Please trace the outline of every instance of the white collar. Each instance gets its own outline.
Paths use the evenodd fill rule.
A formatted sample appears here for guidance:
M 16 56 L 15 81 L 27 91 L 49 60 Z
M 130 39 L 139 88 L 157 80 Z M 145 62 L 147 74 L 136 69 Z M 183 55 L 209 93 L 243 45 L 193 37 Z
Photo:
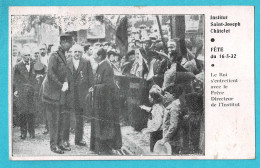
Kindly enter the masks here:
M 73 57 L 72 59 L 74 63 L 77 63 L 81 60 L 77 59 L 79 60 L 75 60 Z
M 26 64 L 24 60 L 25 59 L 22 59 L 24 64 L 26 65 Z M 29 66 L 30 64 L 30 59 L 29 61 Z

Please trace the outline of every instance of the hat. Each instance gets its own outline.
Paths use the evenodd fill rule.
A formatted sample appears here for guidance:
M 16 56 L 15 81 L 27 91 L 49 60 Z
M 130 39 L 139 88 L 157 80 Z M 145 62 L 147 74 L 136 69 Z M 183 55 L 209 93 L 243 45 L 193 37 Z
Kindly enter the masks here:
M 109 56 L 112 54 L 115 56 L 120 56 L 120 54 L 112 50 L 109 50 L 107 53 L 108 57 Z
M 34 65 L 34 69 L 36 74 L 44 74 L 45 70 L 46 70 L 46 66 L 40 62 L 36 62 Z
M 160 140 L 156 142 L 154 146 L 154 150 L 153 150 L 155 154 L 166 155 L 172 155 L 172 150 L 171 145 L 167 142 L 163 144 L 160 143 Z
M 85 52 L 86 51 L 92 46 L 89 44 L 85 44 L 83 48 L 84 48 Z
M 72 41 L 73 40 L 72 35 L 68 34 L 61 34 L 60 37 L 60 41 Z

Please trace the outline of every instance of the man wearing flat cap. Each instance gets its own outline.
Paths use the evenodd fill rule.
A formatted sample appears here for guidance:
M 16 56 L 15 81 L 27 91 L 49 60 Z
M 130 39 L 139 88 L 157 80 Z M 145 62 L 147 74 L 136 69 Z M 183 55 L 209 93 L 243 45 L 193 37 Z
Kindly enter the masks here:
M 82 58 L 84 51 L 83 47 L 77 44 L 74 44 L 71 49 L 72 53 L 72 58 L 68 59 L 67 64 L 70 71 L 68 72 L 69 78 L 69 90 L 67 95 L 68 105 L 71 110 L 69 111 L 74 111 L 75 113 L 76 122 L 75 137 L 75 145 L 84 146 L 86 146 L 86 142 L 83 139 L 84 116 L 83 109 L 84 111 L 86 105 L 85 101 L 84 101 L 89 92 L 89 89 L 93 87 L 94 79 L 91 65 L 89 60 Z M 63 129 L 64 127 L 63 134 L 64 142 L 66 146 L 69 146 L 69 140 L 70 118 L 70 113 L 67 113 L 65 117 L 67 118 L 63 121 Z
M 31 52 L 29 48 L 24 48 L 22 51 L 22 60 L 18 63 L 15 65 L 14 72 L 14 95 L 17 100 L 17 104 L 16 104 L 18 111 L 20 121 L 21 133 L 21 139 L 25 139 L 27 136 L 27 131 L 29 132 L 30 138 L 35 138 L 34 119 L 35 112 L 34 103 L 32 103 L 34 99 L 35 84 L 37 83 L 36 79 L 36 75 L 33 68 L 34 64 L 34 63 L 31 58 Z
M 64 113 L 66 110 L 66 95 L 69 88 L 68 83 L 68 72 L 67 63 L 65 55 L 65 52 L 71 48 L 73 44 L 73 40 L 71 35 L 65 35 L 60 35 L 60 45 L 57 51 L 51 54 L 50 58 L 49 58 L 47 74 L 43 82 L 43 89 L 42 98 L 45 103 L 48 123 L 49 123 L 50 141 L 50 145 L 51 151 L 59 154 L 63 154 L 65 150 L 71 150 L 62 144 L 62 140 L 60 128 L 60 118 L 62 118 Z

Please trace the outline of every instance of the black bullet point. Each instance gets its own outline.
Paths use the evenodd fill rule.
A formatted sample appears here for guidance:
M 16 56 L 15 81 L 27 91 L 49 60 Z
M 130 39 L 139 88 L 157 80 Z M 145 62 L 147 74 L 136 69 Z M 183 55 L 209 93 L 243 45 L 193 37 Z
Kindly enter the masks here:
M 214 67 L 214 64 L 211 64 L 212 67 Z
M 213 38 L 211 38 L 211 42 L 214 42 L 216 40 Z

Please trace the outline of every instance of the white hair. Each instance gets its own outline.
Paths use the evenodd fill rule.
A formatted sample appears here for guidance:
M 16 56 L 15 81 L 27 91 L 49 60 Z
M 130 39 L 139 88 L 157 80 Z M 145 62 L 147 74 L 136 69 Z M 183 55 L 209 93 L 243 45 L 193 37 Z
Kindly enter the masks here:
M 71 48 L 70 50 L 73 52 L 76 51 L 82 51 L 80 52 L 84 53 L 84 49 L 81 45 L 77 44 L 74 44 Z

